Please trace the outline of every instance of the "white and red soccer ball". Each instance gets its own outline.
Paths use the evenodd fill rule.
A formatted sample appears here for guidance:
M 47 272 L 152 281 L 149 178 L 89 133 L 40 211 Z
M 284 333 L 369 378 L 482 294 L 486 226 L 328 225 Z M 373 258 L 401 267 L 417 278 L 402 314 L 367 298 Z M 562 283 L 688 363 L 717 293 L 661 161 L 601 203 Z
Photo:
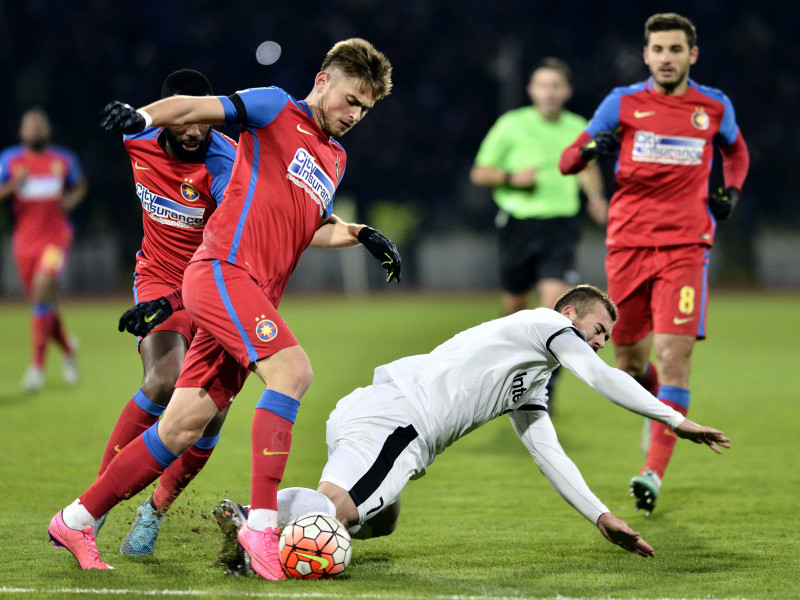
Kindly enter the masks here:
M 286 526 L 280 536 L 279 546 L 281 563 L 288 578 L 303 579 L 335 578 L 342 574 L 350 562 L 352 547 L 351 538 L 346 528 L 335 518 L 321 513 L 311 513 L 297 518 Z

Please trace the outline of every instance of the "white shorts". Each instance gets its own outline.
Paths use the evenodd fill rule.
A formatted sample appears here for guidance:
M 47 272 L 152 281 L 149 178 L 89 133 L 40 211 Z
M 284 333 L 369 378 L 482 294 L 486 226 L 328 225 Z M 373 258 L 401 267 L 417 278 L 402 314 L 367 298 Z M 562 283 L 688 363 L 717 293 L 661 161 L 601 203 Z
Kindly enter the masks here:
M 430 463 L 428 447 L 399 406 L 396 399 L 403 395 L 393 383 L 383 383 L 363 388 L 359 388 L 339 401 L 327 421 L 326 436 L 328 459 L 319 481 L 329 482 L 348 491 L 358 510 L 360 524 L 374 516 L 398 500 L 408 480 L 422 477 Z

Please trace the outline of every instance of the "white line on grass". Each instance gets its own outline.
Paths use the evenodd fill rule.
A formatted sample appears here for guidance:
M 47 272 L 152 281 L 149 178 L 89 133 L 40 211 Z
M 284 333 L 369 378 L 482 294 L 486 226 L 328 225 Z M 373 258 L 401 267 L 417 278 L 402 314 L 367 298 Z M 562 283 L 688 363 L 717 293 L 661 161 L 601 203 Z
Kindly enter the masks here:
M 136 594 L 141 596 L 204 597 L 256 598 L 339 598 L 373 600 L 406 599 L 411 600 L 422 598 L 429 600 L 520 600 L 524 596 L 428 595 L 367 593 L 357 594 L 350 593 L 310 592 L 253 592 L 232 590 L 228 591 L 212 590 L 172 590 L 168 589 L 158 590 L 91 588 L 26 588 L 0 587 L 0 594 L 7 593 L 34 594 L 67 594 L 112 595 Z M 587 597 L 569 597 L 557 595 L 549 597 L 559 600 L 593 600 Z M 694 600 L 685 598 L 680 599 L 661 598 L 660 600 Z M 720 600 L 749 600 L 743 597 L 734 599 L 717 599 Z M 604 597 L 603 600 L 616 600 L 610 597 Z M 627 600 L 641 600 L 635 598 Z

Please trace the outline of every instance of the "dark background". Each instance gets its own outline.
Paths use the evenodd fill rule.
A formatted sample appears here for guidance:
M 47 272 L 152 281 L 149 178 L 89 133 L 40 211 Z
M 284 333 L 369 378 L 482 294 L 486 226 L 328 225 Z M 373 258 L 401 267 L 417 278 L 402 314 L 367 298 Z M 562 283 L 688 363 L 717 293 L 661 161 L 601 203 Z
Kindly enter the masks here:
M 135 3 L 104 0 L 57 2 L 30 0 L 17 2 L 0 1 L 0 71 L 4 87 L 0 96 L 0 147 L 16 143 L 19 115 L 33 104 L 44 106 L 52 118 L 55 142 L 73 149 L 79 156 L 91 187 L 86 201 L 73 216 L 78 234 L 113 232 L 121 241 L 124 258 L 132 258 L 141 238 L 141 211 L 133 190 L 130 167 L 120 141 L 104 135 L 98 127 L 98 112 L 107 101 L 118 98 L 138 107 L 157 99 L 164 77 L 177 68 L 190 67 L 206 73 L 218 94 L 264 85 L 278 85 L 302 100 L 309 92 L 323 56 L 337 40 L 357 36 L 370 40 L 394 63 L 394 91 L 342 142 L 348 151 L 348 169 L 339 193 L 355 196 L 361 220 L 368 220 L 372 206 L 387 202 L 404 207 L 422 222 L 409 242 L 422 233 L 461 229 L 490 230 L 494 209 L 488 192 L 470 185 L 467 173 L 483 136 L 501 112 L 528 102 L 524 90 L 531 65 L 547 54 L 565 58 L 573 69 L 575 94 L 567 108 L 588 117 L 611 88 L 645 79 L 648 73 L 641 60 L 643 23 L 654 12 L 675 11 L 690 17 L 698 28 L 699 60 L 690 73 L 698 82 L 722 89 L 732 100 L 751 155 L 751 167 L 742 202 L 732 221 L 719 228 L 731 268 L 730 279 L 746 281 L 753 275 L 753 240 L 763 227 L 796 228 L 800 223 L 797 204 L 798 126 L 800 53 L 796 39 L 800 31 L 800 4 L 776 2 L 587 2 L 411 0 L 396 3 L 365 0 L 287 2 L 143 0 Z M 275 65 L 263 66 L 255 61 L 255 49 L 264 40 L 274 40 L 282 46 L 282 56 Z M 9 231 L 7 210 L 1 210 L 0 228 Z M 712 186 L 721 184 L 718 163 L 712 176 Z

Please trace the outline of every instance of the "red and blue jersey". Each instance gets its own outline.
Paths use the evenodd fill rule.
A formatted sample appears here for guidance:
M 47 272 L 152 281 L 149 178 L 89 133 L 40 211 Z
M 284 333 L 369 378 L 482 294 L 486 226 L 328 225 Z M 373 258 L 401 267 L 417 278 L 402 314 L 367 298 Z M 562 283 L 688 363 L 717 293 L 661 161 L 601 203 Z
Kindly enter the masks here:
M 206 227 L 203 243 L 195 255 L 194 260 L 216 259 L 235 264 L 246 270 L 258 283 L 276 307 L 301 254 L 309 245 L 321 221 L 332 214 L 334 195 L 345 170 L 346 154 L 343 148 L 318 127 L 307 103 L 295 99 L 282 89 L 270 87 L 244 90 L 229 97 L 221 97 L 227 123 L 240 123 L 241 131 L 235 163 L 224 201 Z
M 4 150 L 0 155 L 0 183 L 6 183 L 16 176 L 24 175 L 24 182 L 11 197 L 11 211 L 14 218 L 14 245 L 39 245 L 50 242 L 61 243 L 57 240 L 71 239 L 72 227 L 63 210 L 61 204 L 64 192 L 80 182 L 83 176 L 79 161 L 71 151 L 56 145 L 49 144 L 40 152 L 33 152 L 21 143 Z
M 720 90 L 700 85 L 689 79 L 689 88 L 681 95 L 666 95 L 655 91 L 652 78 L 633 85 L 614 89 L 601 103 L 584 132 L 562 155 L 561 168 L 563 172 L 575 172 L 581 168 L 580 148 L 599 131 L 615 131 L 621 141 L 616 166 L 616 190 L 610 202 L 607 238 L 608 247 L 656 247 L 689 244 L 712 245 L 716 222 L 708 209 L 708 185 L 715 144 L 720 145 L 726 162 L 725 147 L 737 147 L 735 177 L 731 169 L 726 170 L 726 184 L 741 188 L 747 169 L 747 151 L 740 133 L 731 101 Z
M 137 134 L 124 136 L 124 144 L 130 158 L 137 195 L 142 205 L 144 234 L 141 249 L 137 255 L 137 274 L 145 271 L 175 285 L 180 286 L 186 266 L 202 241 L 204 228 L 222 200 L 231 175 L 236 152 L 235 142 L 212 128 L 203 162 L 184 161 L 166 154 L 159 142 L 163 127 L 150 127 Z

